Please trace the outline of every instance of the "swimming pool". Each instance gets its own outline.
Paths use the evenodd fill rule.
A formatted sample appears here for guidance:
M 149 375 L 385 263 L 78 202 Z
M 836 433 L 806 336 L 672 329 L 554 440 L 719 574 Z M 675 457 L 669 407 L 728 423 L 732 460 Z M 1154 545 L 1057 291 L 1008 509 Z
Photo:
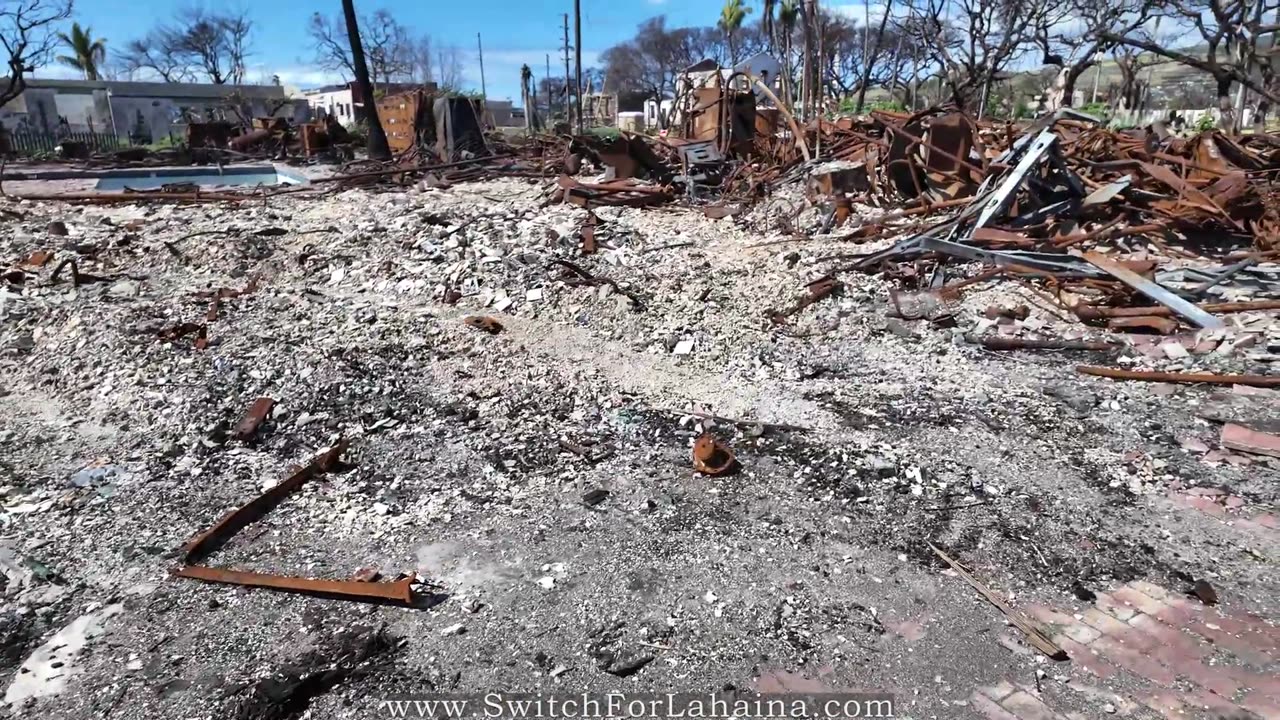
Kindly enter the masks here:
M 305 178 L 281 170 L 273 166 L 243 166 L 239 167 L 134 169 L 101 172 L 95 189 L 102 191 L 143 190 L 154 190 L 166 185 L 191 183 L 203 187 L 238 186 L 270 186 L 303 184 L 307 182 Z

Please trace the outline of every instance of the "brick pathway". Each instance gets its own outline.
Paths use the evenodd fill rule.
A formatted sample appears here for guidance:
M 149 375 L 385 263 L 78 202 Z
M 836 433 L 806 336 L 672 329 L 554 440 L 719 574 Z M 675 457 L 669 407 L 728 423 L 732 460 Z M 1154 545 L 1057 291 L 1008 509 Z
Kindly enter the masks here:
M 1023 608 L 1071 655 L 1071 663 L 1092 677 L 1090 682 L 1071 681 L 1067 687 L 1090 696 L 1090 704 L 1099 708 L 1091 717 L 1106 717 L 1103 707 L 1110 703 L 1118 716 L 1150 714 L 1180 720 L 1215 717 L 1247 718 L 1246 709 L 1262 720 L 1280 720 L 1280 629 L 1249 613 L 1206 606 L 1194 598 L 1184 597 L 1143 581 L 1136 581 L 1098 595 L 1094 606 L 1077 613 L 1034 604 Z M 990 720 L 1073 720 L 1083 716 L 1055 711 L 1031 688 L 1005 682 L 977 690 L 970 698 L 973 708 Z M 1142 688 L 1138 691 L 1110 691 L 1109 687 Z

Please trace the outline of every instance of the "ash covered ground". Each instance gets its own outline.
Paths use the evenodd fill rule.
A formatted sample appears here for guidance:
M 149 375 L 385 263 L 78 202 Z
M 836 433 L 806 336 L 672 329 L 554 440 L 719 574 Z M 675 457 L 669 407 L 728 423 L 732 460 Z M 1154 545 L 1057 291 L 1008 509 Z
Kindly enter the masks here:
M 1068 325 L 1031 291 L 1012 283 L 977 286 L 950 310 L 952 324 L 890 317 L 889 278 L 844 273 L 842 291 L 777 324 L 769 319 L 855 248 L 820 241 L 756 246 L 781 239 L 766 202 L 743 216 L 712 220 L 694 209 L 597 209 L 599 254 L 581 256 L 582 208 L 547 204 L 544 186 L 520 180 L 494 180 L 439 190 L 361 191 L 224 206 L 8 204 L 0 255 L 15 263 L 42 249 L 55 256 L 0 292 L 0 559 L 4 572 L 0 667 L 10 678 L 3 714 L 35 718 L 374 718 L 384 697 L 422 692 L 547 691 L 883 690 L 897 695 L 899 717 L 980 718 L 973 690 L 1006 680 L 1032 687 L 1061 717 L 1161 717 L 1150 707 L 1120 703 L 1135 690 L 1122 674 L 1100 681 L 1075 662 L 1050 662 L 929 548 L 934 542 L 1012 604 L 1082 609 L 1090 596 L 1138 579 L 1177 592 L 1208 580 L 1225 606 L 1272 621 L 1278 618 L 1280 533 L 1231 521 L 1275 513 L 1278 459 L 1217 451 L 1218 425 L 1195 414 L 1216 389 L 1082 378 L 1075 364 L 1107 364 L 1094 353 L 991 353 L 964 341 L 993 303 L 1028 303 L 1035 325 Z M 421 608 L 378 606 L 171 578 L 185 542 L 342 437 L 351 440 L 341 468 L 314 480 L 210 559 L 217 566 L 338 579 L 372 568 L 386 577 L 415 571 L 430 584 L 434 601 Z M 736 452 L 740 473 L 710 478 L 691 469 L 690 447 L 709 430 Z M 258 396 L 278 401 L 253 441 L 234 440 L 231 430 Z M 1173 496 L 1198 487 L 1237 499 L 1223 516 L 1187 509 Z M 1241 371 L 1246 360 L 1224 353 L 1156 363 L 1161 367 Z M 206 324 L 207 347 L 157 336 L 180 323 Z M 493 315 L 505 328 L 493 336 L 462 322 L 472 314 Z M 578 284 L 557 257 L 618 284 Z M 74 257 L 81 284 L 50 276 L 61 259 Z M 222 301 L 209 321 L 209 291 L 257 289 Z M 710 422 L 689 410 L 745 421 Z

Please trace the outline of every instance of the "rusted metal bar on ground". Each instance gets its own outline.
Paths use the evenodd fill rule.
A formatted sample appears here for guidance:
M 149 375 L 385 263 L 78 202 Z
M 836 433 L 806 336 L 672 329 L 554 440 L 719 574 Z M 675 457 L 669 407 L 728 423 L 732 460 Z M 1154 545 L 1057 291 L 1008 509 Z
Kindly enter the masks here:
M 413 579 L 407 578 L 393 582 L 371 582 L 356 580 L 333 580 L 288 576 L 192 565 L 185 565 L 172 571 L 176 576 L 208 582 L 267 588 L 284 591 L 357 600 L 390 601 L 411 605 L 415 602 L 412 589 Z
M 772 322 L 776 324 L 784 324 L 787 318 L 794 315 L 810 305 L 836 293 L 843 288 L 843 284 L 829 275 L 809 283 L 808 292 L 790 307 L 784 310 L 771 310 L 768 314 Z
M 1007 604 L 995 593 L 978 580 L 954 559 L 930 542 L 929 547 L 972 587 L 1004 614 L 1010 622 L 1026 635 L 1031 644 L 1051 659 L 1058 661 L 1068 660 L 1068 655 L 1062 648 L 1055 644 L 1016 610 Z
M 1182 373 L 1132 370 L 1094 366 L 1077 366 L 1078 373 L 1120 380 L 1173 383 L 1228 385 L 1242 385 L 1269 388 L 1280 387 L 1280 376 L 1271 376 L 1231 374 L 1193 373 Z
M 258 397 L 251 406 L 246 415 L 237 426 L 233 434 L 235 438 L 241 441 L 247 441 L 253 437 L 274 406 L 276 401 L 269 397 Z
M 988 336 L 975 340 L 987 350 L 1018 350 L 1022 349 L 1108 351 L 1122 347 L 1118 344 L 1105 341 L 1096 341 L 1053 339 L 1047 340 L 1000 336 Z
M 1096 252 L 1086 252 L 1083 256 L 1086 261 L 1152 299 L 1167 307 L 1175 313 L 1199 327 L 1207 329 L 1220 329 L 1226 327 L 1223 321 L 1163 287 L 1114 261 L 1106 256 Z
M 1179 326 L 1178 321 L 1171 317 L 1165 317 L 1145 315 L 1110 318 L 1107 322 L 1108 329 L 1120 331 L 1139 330 L 1151 330 L 1160 334 L 1171 334 L 1177 330 Z
M 1169 308 L 1164 306 L 1115 308 L 1081 304 L 1072 310 L 1081 320 L 1090 321 L 1116 318 L 1145 316 L 1170 317 L 1176 314 Z M 1280 300 L 1261 300 L 1257 301 L 1218 303 L 1207 303 L 1196 305 L 1199 309 L 1207 313 L 1226 314 L 1257 311 L 1280 310 Z
M 553 259 L 550 264 L 562 266 L 567 269 L 587 284 L 596 286 L 608 284 L 617 292 L 629 298 L 638 310 L 645 310 L 646 306 L 642 299 L 634 292 L 622 287 L 615 281 L 606 277 L 596 276 L 592 274 L 573 262 L 561 259 Z
M 184 563 L 189 564 L 197 563 L 206 558 L 228 541 L 239 531 L 267 514 L 307 481 L 328 471 L 336 465 L 347 444 L 346 439 L 340 439 L 332 448 L 314 458 L 306 465 L 296 471 L 286 479 L 225 516 L 216 524 L 184 545 Z

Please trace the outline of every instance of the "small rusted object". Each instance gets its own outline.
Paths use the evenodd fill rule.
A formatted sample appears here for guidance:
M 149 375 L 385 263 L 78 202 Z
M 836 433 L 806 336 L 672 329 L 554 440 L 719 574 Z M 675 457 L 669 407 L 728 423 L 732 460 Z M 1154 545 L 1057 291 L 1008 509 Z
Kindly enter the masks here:
M 176 576 L 208 582 L 266 588 L 285 591 L 355 600 L 378 601 L 389 601 L 412 605 L 414 600 L 412 590 L 413 578 L 407 578 L 394 582 L 369 582 L 357 580 L 332 580 L 287 576 L 193 565 L 178 567 L 172 572 Z
M 495 335 L 503 331 L 504 327 L 498 320 L 490 316 L 468 316 L 462 321 L 466 324 L 472 327 L 489 333 Z
M 727 446 L 709 433 L 703 433 L 695 442 L 692 453 L 693 466 L 695 470 L 704 474 L 714 476 L 719 476 L 727 474 L 737 469 L 738 465 L 735 456 Z
M 276 403 L 274 399 L 264 396 L 256 399 L 251 406 L 246 415 L 237 426 L 234 432 L 234 437 L 242 442 L 247 441 L 255 436 L 260 426 L 265 420 Z
M 984 315 L 989 319 L 997 319 L 1004 317 L 1019 320 L 1026 320 L 1030 314 L 1030 309 L 1026 304 L 1016 306 L 1000 305 L 994 305 L 990 306 L 985 310 Z
M 593 254 L 597 252 L 598 248 L 595 236 L 595 229 L 597 222 L 597 218 L 594 213 L 588 212 L 588 216 L 581 229 L 582 249 L 583 254 Z
M 39 250 L 31 253 L 21 261 L 21 265 L 32 267 L 43 267 L 53 256 L 52 252 L 45 250 Z
M 200 323 L 188 322 L 182 322 L 158 332 L 158 338 L 163 341 L 174 342 L 187 336 L 192 334 L 196 335 L 198 339 L 204 337 L 206 332 L 206 326 Z
M 1215 605 L 1219 603 L 1218 595 L 1215 588 L 1206 580 L 1200 579 L 1195 581 L 1190 593 L 1201 601 L 1204 605 Z
M 836 226 L 841 226 L 848 220 L 852 213 L 853 209 L 852 199 L 843 196 L 835 199 L 834 206 L 834 218 Z

